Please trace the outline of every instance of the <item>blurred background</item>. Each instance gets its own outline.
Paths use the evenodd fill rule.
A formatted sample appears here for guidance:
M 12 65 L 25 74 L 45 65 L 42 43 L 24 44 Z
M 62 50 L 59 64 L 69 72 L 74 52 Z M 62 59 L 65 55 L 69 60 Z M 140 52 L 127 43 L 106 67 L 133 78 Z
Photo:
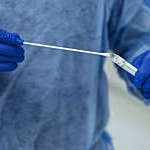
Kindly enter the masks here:
M 108 129 L 112 136 L 115 147 L 115 150 L 150 150 L 150 106 L 148 107 L 147 107 L 136 98 L 134 97 L 127 91 L 125 82 L 119 78 L 118 73 L 117 75 L 116 69 L 113 65 L 109 60 L 107 60 L 105 66 L 105 71 L 106 71 L 109 82 L 109 89 L 110 109 L 110 119 L 108 127 Z

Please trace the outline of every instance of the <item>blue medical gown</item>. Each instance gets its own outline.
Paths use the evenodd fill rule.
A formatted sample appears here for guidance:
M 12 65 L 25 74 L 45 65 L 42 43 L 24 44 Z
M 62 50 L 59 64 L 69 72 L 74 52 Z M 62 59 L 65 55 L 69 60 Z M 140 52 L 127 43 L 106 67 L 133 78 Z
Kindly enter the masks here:
M 111 140 L 105 129 L 108 121 L 109 113 L 107 81 L 103 68 L 104 62 L 104 57 L 94 56 L 86 54 L 74 53 L 35 47 L 29 47 L 25 46 L 26 58 L 23 64 L 20 65 L 16 71 L 9 73 L 0 73 L 0 149 L 5 150 L 112 150 Z M 91 51 L 106 52 L 110 49 L 130 61 L 139 54 L 148 49 L 150 44 L 150 23 L 149 18 L 150 14 L 148 9 L 141 0 L 63 0 L 14 0 L 1 0 L 0 5 L 0 27 L 11 32 L 16 32 L 20 34 L 25 41 L 49 44 L 60 46 L 91 50 Z M 121 77 L 127 80 L 125 72 L 119 69 Z M 129 87 L 135 94 L 140 93 L 131 88 L 131 83 L 127 81 Z

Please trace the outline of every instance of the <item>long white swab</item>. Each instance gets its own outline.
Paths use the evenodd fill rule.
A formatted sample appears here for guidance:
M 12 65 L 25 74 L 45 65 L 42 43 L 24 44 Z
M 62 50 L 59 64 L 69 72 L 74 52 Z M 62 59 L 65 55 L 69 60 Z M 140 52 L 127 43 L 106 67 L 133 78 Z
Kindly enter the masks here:
M 110 53 L 102 53 L 90 51 L 82 50 L 71 48 L 66 48 L 57 46 L 47 45 L 34 43 L 26 42 L 22 43 L 25 45 L 35 46 L 42 47 L 44 47 L 49 48 L 62 50 L 76 52 L 90 54 L 94 55 L 98 55 L 108 57 L 112 56 L 111 55 Z

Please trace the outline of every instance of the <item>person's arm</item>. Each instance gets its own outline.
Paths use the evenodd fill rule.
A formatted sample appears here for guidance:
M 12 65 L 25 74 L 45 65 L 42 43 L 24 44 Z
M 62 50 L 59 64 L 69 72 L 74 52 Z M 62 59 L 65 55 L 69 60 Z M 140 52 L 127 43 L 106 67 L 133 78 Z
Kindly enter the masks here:
M 115 0 L 111 12 L 111 14 L 108 26 L 109 32 L 110 47 L 113 51 L 115 53 L 119 55 L 124 58 L 131 63 L 132 63 L 134 59 L 148 50 L 150 50 L 150 8 L 145 4 L 143 0 Z M 128 88 L 130 92 L 139 97 L 146 104 L 150 104 L 150 100 L 144 97 L 142 91 L 133 84 L 129 78 L 126 72 L 121 69 L 117 67 L 120 75 L 127 83 Z

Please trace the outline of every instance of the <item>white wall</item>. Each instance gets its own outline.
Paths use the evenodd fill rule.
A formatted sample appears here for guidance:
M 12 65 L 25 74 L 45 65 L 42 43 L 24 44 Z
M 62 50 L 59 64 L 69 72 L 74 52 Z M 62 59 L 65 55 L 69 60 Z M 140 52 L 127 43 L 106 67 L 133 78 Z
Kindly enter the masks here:
M 110 108 L 111 112 L 110 120 L 108 128 L 113 137 L 113 141 L 115 146 L 115 150 L 150 150 L 150 107 L 148 107 L 144 106 L 141 102 L 127 92 L 125 84 L 119 77 L 116 72 L 116 71 L 111 62 L 107 61 L 105 68 L 109 81 Z

